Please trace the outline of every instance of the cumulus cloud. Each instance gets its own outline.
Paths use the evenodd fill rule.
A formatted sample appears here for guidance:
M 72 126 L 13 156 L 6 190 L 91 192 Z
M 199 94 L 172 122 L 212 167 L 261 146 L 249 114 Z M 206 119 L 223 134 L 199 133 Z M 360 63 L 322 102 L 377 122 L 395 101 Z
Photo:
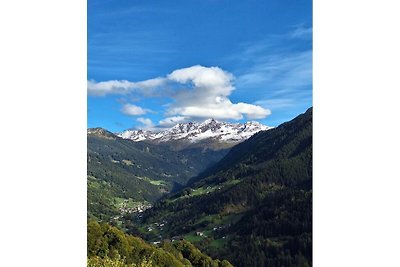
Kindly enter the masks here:
M 195 88 L 199 88 L 203 91 L 209 91 L 211 90 L 216 91 L 220 94 L 225 95 L 229 95 L 234 88 L 231 83 L 233 79 L 233 75 L 217 67 L 205 67 L 198 65 L 187 68 L 185 68 L 173 71 L 172 73 L 167 76 L 169 80 L 175 81 L 182 84 L 192 83 Z
M 271 111 L 268 109 L 263 108 L 263 107 L 251 104 L 243 103 L 238 103 L 234 105 L 233 104 L 233 108 L 239 112 L 245 114 L 246 114 L 247 118 L 252 119 L 261 119 L 271 114 Z
M 233 82 L 234 78 L 233 75 L 217 67 L 205 67 L 197 65 L 187 68 L 176 70 L 167 76 L 169 80 L 177 82 L 181 84 L 185 84 L 189 89 L 183 90 L 178 90 L 173 96 L 175 102 L 171 104 L 167 111 L 167 115 L 172 116 L 173 115 L 190 118 L 202 118 L 229 119 L 233 119 L 237 120 L 242 119 L 244 114 L 248 118 L 264 118 L 270 114 L 270 111 L 259 106 L 250 104 L 240 103 L 234 104 L 228 98 L 234 89 Z
M 244 103 L 233 104 L 228 98 L 216 97 L 215 103 L 202 103 L 202 105 L 185 106 L 174 107 L 168 110 L 168 114 L 180 114 L 190 118 L 212 118 L 224 120 L 225 119 L 230 119 L 239 120 L 243 118 L 243 113 L 249 119 L 261 119 L 271 114 L 270 110 L 261 107 L 261 106 Z
M 123 113 L 127 115 L 136 116 L 145 114 L 149 111 L 146 109 L 144 109 L 138 106 L 131 104 L 127 104 L 123 105 L 123 106 L 121 110 L 122 112 Z
M 152 121 L 148 118 L 143 118 L 141 117 L 136 120 L 141 123 L 144 126 L 141 128 L 146 129 L 150 129 L 154 128 L 154 125 Z
M 160 126 L 164 126 L 180 122 L 184 120 L 208 118 L 223 119 L 230 119 L 239 120 L 245 117 L 249 119 L 261 119 L 271 114 L 270 110 L 264 108 L 260 106 L 246 103 L 232 103 L 229 97 L 235 89 L 234 84 L 234 76 L 218 67 L 206 67 L 198 65 L 190 67 L 175 70 L 165 77 L 158 77 L 154 79 L 137 82 L 121 81 L 112 81 L 96 83 L 95 81 L 88 82 L 88 91 L 94 95 L 117 94 L 125 94 L 131 92 L 135 92 L 143 94 L 148 94 L 156 92 L 161 96 L 172 98 L 172 102 L 168 104 L 166 111 L 167 118 L 160 121 Z M 143 110 L 141 110 L 136 107 L 128 109 L 137 115 L 141 115 Z
M 186 118 L 182 116 L 177 116 L 173 117 L 168 117 L 164 119 L 159 121 L 159 125 L 162 127 L 170 127 L 182 122 L 185 122 L 186 120 Z

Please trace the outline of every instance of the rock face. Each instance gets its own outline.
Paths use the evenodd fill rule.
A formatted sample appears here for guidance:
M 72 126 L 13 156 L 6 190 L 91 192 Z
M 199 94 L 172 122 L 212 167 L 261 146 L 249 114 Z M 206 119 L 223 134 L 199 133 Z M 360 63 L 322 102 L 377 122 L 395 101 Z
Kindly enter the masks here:
M 118 137 L 117 136 L 110 132 L 102 128 L 98 128 L 100 127 L 96 128 L 88 128 L 87 131 L 87 135 L 90 136 L 95 136 L 107 139 L 110 139 L 114 140 Z
M 217 143 L 232 146 L 245 140 L 246 140 L 259 131 L 264 131 L 272 128 L 255 121 L 243 123 L 233 123 L 219 122 L 213 119 L 208 119 L 201 123 L 195 123 L 191 122 L 187 123 L 180 123 L 169 129 L 159 132 L 155 132 L 143 130 L 127 130 L 117 135 L 125 139 L 129 139 L 137 142 L 142 141 L 147 141 L 153 143 L 164 143 L 173 142 L 186 143 L 187 145 L 201 143 Z

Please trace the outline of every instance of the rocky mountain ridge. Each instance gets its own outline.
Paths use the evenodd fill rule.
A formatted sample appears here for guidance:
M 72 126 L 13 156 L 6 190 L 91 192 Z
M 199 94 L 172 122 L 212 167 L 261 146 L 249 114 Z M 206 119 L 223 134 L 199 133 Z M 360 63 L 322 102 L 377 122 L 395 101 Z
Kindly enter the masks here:
M 169 129 L 158 132 L 156 132 L 145 130 L 127 130 L 116 135 L 124 139 L 129 139 L 136 142 L 143 141 L 150 141 L 153 143 L 164 143 L 172 141 L 183 141 L 194 144 L 208 140 L 217 141 L 221 143 L 236 144 L 248 139 L 257 132 L 272 129 L 273 127 L 266 126 L 258 122 L 254 121 L 243 123 L 234 123 L 220 122 L 213 119 L 208 119 L 201 123 L 191 122 L 178 124 Z

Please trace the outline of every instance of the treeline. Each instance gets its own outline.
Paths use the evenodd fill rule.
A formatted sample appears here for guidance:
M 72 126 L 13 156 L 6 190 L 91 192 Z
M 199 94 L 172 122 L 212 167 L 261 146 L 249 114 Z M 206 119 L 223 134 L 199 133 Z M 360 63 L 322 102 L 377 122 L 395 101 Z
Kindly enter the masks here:
M 164 242 L 158 247 L 149 244 L 137 237 L 130 235 L 124 233 L 120 230 L 107 224 L 100 224 L 94 221 L 89 221 L 87 227 L 87 243 L 88 267 L 169 267 L 174 266 L 178 267 L 182 266 L 204 267 L 202 266 L 219 267 L 233 267 L 227 260 L 215 260 L 203 253 L 192 244 L 183 240 L 171 242 Z

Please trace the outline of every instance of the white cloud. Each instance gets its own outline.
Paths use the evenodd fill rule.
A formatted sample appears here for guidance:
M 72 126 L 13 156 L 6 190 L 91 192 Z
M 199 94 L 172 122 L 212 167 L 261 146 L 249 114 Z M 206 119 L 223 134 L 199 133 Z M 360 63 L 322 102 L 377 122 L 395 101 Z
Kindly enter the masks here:
M 271 115 L 271 111 L 268 109 L 263 108 L 263 107 L 251 104 L 243 103 L 238 103 L 232 106 L 236 110 L 241 113 L 246 114 L 247 118 L 252 119 L 260 119 L 264 118 L 269 115 Z
M 229 95 L 234 88 L 231 84 L 231 82 L 233 79 L 233 75 L 217 67 L 205 67 L 198 65 L 187 68 L 185 68 L 173 71 L 173 72 L 167 76 L 170 80 L 175 81 L 182 84 L 188 83 L 192 83 L 195 88 L 201 88 L 204 90 L 218 90 L 219 93 L 225 95 Z
M 89 95 L 98 96 L 104 96 L 108 94 L 127 94 L 136 91 L 143 94 L 147 94 L 152 92 L 155 89 L 161 86 L 166 82 L 165 78 L 156 77 L 156 78 L 138 82 L 132 82 L 125 80 L 114 80 L 98 82 L 94 81 L 95 80 L 88 81 L 87 89 Z
M 144 125 L 143 126 L 142 128 L 145 129 L 149 129 L 149 130 L 153 128 L 154 128 L 154 124 L 153 123 L 150 119 L 146 118 L 143 118 L 141 117 L 136 120 Z
M 182 116 L 176 116 L 174 117 L 168 117 L 164 119 L 159 121 L 159 125 L 162 127 L 170 127 L 176 125 L 178 123 L 185 122 L 186 120 L 186 118 Z
M 270 111 L 259 106 L 242 103 L 234 104 L 228 98 L 234 89 L 233 82 L 234 78 L 233 75 L 217 67 L 205 67 L 197 65 L 187 68 L 177 70 L 168 75 L 169 79 L 178 83 L 187 85 L 190 89 L 184 90 L 178 90 L 173 96 L 175 102 L 171 104 L 167 111 L 167 115 L 171 116 L 176 115 L 188 118 L 202 118 L 229 119 L 240 120 L 245 115 L 249 118 L 264 118 L 270 114 Z
M 228 98 L 216 97 L 215 102 L 213 103 L 201 103 L 204 105 L 183 106 L 171 108 L 168 112 L 168 114 L 180 114 L 187 117 L 192 118 L 212 118 L 224 120 L 227 119 L 231 119 L 238 120 L 243 119 L 243 114 L 249 119 L 260 119 L 265 117 L 271 114 L 270 110 L 261 107 L 257 105 L 242 103 L 233 104 Z
M 163 87 L 168 82 L 167 79 L 161 77 L 157 77 L 157 78 L 150 79 L 134 83 L 134 85 L 131 89 L 135 89 L 143 94 L 151 94 L 155 91 L 153 90 L 161 89 L 163 89 L 159 87 Z
M 123 114 L 134 116 L 146 114 L 149 111 L 146 109 L 144 109 L 138 106 L 131 104 L 124 104 L 121 110 Z
M 93 81 L 88 81 L 87 87 L 89 96 L 90 95 L 103 96 L 107 94 L 125 94 L 129 92 L 132 87 L 134 83 L 124 80 L 120 81 L 116 80 L 105 81 L 101 82 L 96 82 L 92 80 Z
M 230 119 L 239 120 L 245 116 L 250 119 L 260 119 L 264 118 L 270 114 L 270 110 L 264 108 L 260 106 L 246 103 L 232 103 L 229 98 L 231 94 L 235 89 L 233 84 L 234 76 L 218 67 L 206 67 L 197 65 L 191 67 L 179 69 L 172 72 L 166 76 L 138 82 L 120 81 L 110 81 L 97 83 L 93 81 L 88 83 L 88 89 L 90 93 L 94 95 L 117 94 L 125 94 L 131 92 L 136 92 L 144 95 L 159 96 L 166 96 L 173 99 L 173 102 L 167 105 L 166 115 L 170 117 L 160 121 L 161 126 L 184 119 L 199 119 L 203 118 Z M 142 115 L 145 110 L 132 105 L 122 110 L 125 114 L 129 113 L 132 115 Z

